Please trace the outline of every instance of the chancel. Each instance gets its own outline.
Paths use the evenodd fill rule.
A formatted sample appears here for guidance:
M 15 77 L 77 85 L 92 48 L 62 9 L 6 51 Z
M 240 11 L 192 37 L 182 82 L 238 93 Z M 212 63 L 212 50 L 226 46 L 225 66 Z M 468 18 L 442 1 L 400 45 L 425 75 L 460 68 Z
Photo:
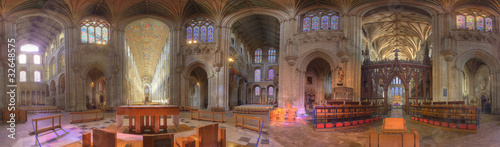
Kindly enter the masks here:
M 500 124 L 500 0 L 254 0 L 0 0 L 0 60 L 4 63 L 0 67 L 0 138 L 1 146 L 49 146 L 53 147 L 94 146 L 138 147 L 145 146 L 271 146 L 284 147 L 333 146 L 337 147 L 350 146 L 413 146 L 498 146 Z

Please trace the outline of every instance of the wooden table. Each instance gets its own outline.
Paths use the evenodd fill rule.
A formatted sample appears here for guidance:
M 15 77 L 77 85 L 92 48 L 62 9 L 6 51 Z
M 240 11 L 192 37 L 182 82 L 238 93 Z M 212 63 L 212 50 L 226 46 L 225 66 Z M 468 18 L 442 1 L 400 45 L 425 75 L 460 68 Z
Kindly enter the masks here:
M 133 116 L 135 119 L 135 133 L 139 133 L 143 132 L 145 128 L 150 128 L 155 133 L 159 133 L 161 116 L 163 116 L 164 120 L 163 126 L 160 127 L 167 131 L 167 115 L 172 115 L 172 123 L 179 129 L 179 112 L 180 110 L 178 106 L 172 105 L 135 105 L 133 106 L 121 106 L 117 107 L 116 114 L 116 121 L 117 119 L 116 125 L 120 127 L 123 123 L 123 115 L 129 115 L 129 130 L 133 129 L 132 120 Z M 151 124 L 150 126 L 149 119 L 151 117 Z M 144 118 L 147 120 L 144 123 Z

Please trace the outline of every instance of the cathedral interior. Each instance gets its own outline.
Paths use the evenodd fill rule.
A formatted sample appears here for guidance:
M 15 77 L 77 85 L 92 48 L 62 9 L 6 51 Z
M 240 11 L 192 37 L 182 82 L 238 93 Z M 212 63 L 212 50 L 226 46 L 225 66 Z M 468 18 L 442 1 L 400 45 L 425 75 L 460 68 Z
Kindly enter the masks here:
M 285 147 L 294 146 L 357 146 L 361 147 L 410 146 L 462 146 L 473 147 L 498 146 L 500 133 L 500 40 L 500 0 L 0 0 L 0 57 L 2 64 L 0 68 L 0 119 L 0 146 L 22 147 L 27 146 L 75 147 L 80 146 L 131 147 L 154 146 L 240 146 Z

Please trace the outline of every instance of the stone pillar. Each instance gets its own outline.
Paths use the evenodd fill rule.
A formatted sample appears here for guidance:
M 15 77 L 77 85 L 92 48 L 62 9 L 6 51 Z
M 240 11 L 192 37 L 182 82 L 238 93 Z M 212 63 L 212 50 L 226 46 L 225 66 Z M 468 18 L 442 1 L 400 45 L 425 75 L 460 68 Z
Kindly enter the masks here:
M 497 115 L 499 115 L 500 113 L 500 94 L 498 91 L 498 90 L 500 87 L 500 74 L 497 70 L 497 72 L 492 73 L 491 92 L 491 103 L 492 101 L 491 107 L 492 109 L 491 113 Z

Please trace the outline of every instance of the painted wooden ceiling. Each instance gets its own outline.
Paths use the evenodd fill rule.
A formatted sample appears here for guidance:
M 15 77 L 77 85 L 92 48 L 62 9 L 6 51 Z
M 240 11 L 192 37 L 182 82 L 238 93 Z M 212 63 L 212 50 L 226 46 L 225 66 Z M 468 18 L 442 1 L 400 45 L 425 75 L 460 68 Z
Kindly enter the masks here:
M 168 36 L 168 32 L 167 26 L 163 23 L 154 19 L 147 18 L 132 22 L 126 27 L 125 34 L 128 43 L 131 51 L 138 71 L 141 78 L 146 78 L 144 77 L 152 78 L 154 74 L 161 54 L 165 45 Z
M 270 16 L 262 15 L 252 15 L 241 19 L 232 25 L 232 29 L 243 39 L 243 41 L 249 44 L 249 48 L 253 50 L 257 48 L 268 47 L 279 48 L 279 41 L 280 25 L 278 19 Z

